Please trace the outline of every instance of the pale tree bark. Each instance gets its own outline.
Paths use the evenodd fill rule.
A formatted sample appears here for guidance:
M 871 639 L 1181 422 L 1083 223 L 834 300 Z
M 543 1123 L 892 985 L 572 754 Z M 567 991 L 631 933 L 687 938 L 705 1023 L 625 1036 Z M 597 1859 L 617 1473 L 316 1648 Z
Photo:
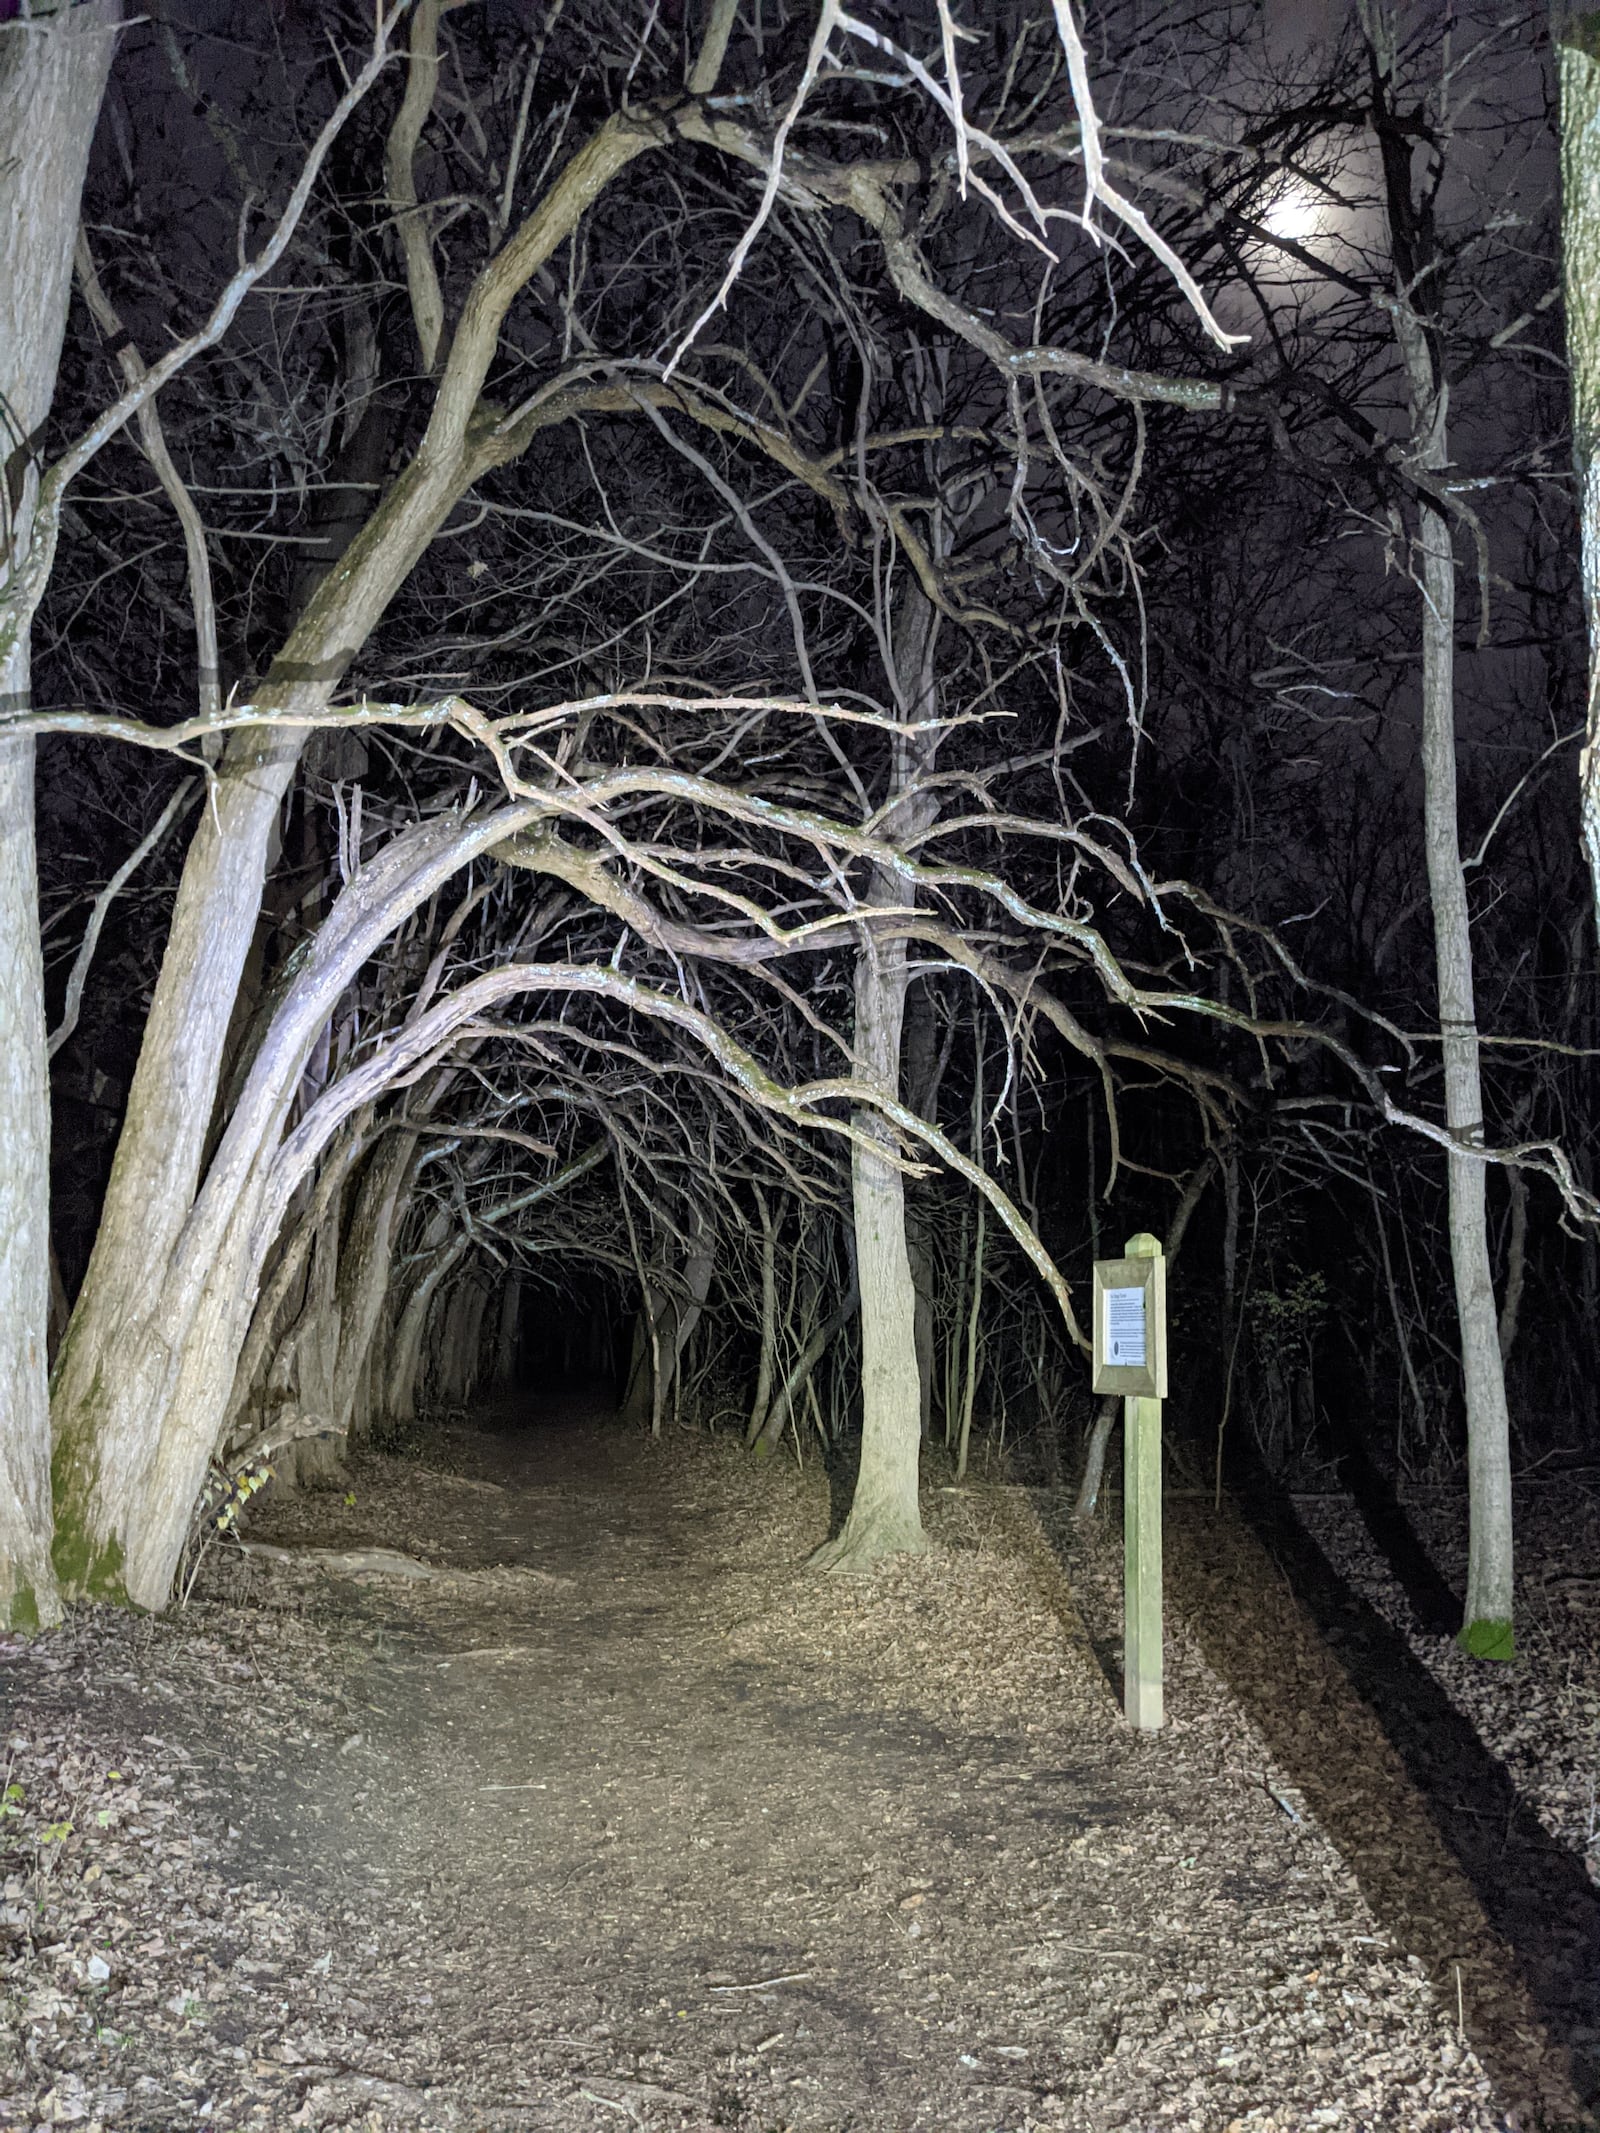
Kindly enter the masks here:
M 466 1238 L 447 1244 L 449 1214 L 442 1211 L 431 1219 L 423 1238 L 424 1263 L 421 1271 L 411 1285 L 399 1314 L 392 1345 L 385 1401 L 386 1419 L 406 1424 L 415 1419 L 421 1374 L 423 1342 L 430 1313 L 441 1283 L 448 1278 L 468 1248 Z
M 144 1315 L 124 1318 L 122 1343 L 96 1385 L 90 1427 L 57 1436 L 57 1567 L 63 1578 L 153 1607 L 163 1606 L 205 1465 L 221 1437 L 267 1258 L 282 1221 L 285 1188 L 276 1164 L 285 1127 L 313 1047 L 357 972 L 396 927 L 507 831 L 526 825 L 533 810 L 512 808 L 473 817 L 435 816 L 394 838 L 346 887 L 311 944 L 266 1031 L 188 1217 L 168 1255 L 140 1278 Z M 68 1520 L 62 1500 L 62 1465 L 69 1453 L 77 1463 L 69 1472 L 83 1487 Z
M 926 1442 L 931 1431 L 936 1355 L 934 1300 L 934 1267 L 927 1212 L 912 1195 L 907 1208 L 907 1243 L 916 1298 L 915 1334 L 918 1360 L 922 1436 Z M 942 1054 L 935 1044 L 934 1002 L 926 983 L 912 989 L 908 996 L 903 1037 L 903 1064 L 906 1100 L 924 1119 L 935 1120 L 939 1085 L 948 1059 L 948 1045 Z
M 263 1425 L 274 1347 L 290 1336 L 285 1315 L 303 1278 L 319 1232 L 342 1195 L 349 1176 L 371 1145 L 373 1130 L 370 1115 L 352 1122 L 322 1165 L 308 1203 L 283 1240 L 257 1302 L 237 1366 L 222 1438 L 225 1447 L 258 1434 Z
M 916 1303 L 906 1239 L 904 1177 L 888 1156 L 894 1145 L 893 1131 L 872 1114 L 858 1110 L 854 1124 L 884 1147 L 883 1156 L 852 1144 L 852 1204 L 861 1318 L 863 1428 L 860 1465 L 849 1514 L 839 1534 L 811 1556 L 812 1567 L 833 1571 L 855 1570 L 892 1553 L 923 1551 L 927 1545 L 921 1522 L 918 1485 L 922 1428 L 916 1333 Z M 858 954 L 855 975 L 855 1071 L 897 1095 L 907 974 L 906 942 L 866 943 Z
M 681 1287 L 662 1296 L 657 1332 L 660 1366 L 655 1377 L 651 1417 L 651 1434 L 659 1437 L 667 1400 L 678 1380 L 686 1347 L 702 1316 L 714 1271 L 714 1233 L 702 1210 L 697 1205 L 691 1210 L 688 1246 L 680 1277 Z
M 1469 910 L 1458 828 L 1454 699 L 1455 564 L 1450 530 L 1441 512 L 1424 506 L 1422 526 L 1423 648 L 1423 757 L 1427 870 L 1433 915 L 1447 1126 L 1465 1146 L 1482 1145 L 1483 1105 Z M 1471 1153 L 1453 1151 L 1447 1155 L 1448 1224 L 1461 1345 L 1468 1434 L 1469 1556 L 1462 1647 L 1479 1657 L 1510 1658 L 1513 1649 L 1513 1550 L 1509 1420 L 1492 1275 L 1486 1204 L 1487 1166 Z M 1437 423 L 1439 464 L 1445 463 L 1443 413 Z
M 1364 10 L 1374 61 L 1377 133 L 1384 162 L 1390 245 L 1397 279 L 1391 313 L 1411 404 L 1413 435 L 1410 463 L 1420 480 L 1418 577 L 1421 593 L 1421 753 L 1426 867 L 1433 927 L 1447 1127 L 1457 1145 L 1446 1155 L 1448 1228 L 1461 1348 L 1468 1443 L 1469 1533 L 1466 1601 L 1460 1644 L 1476 1657 L 1510 1658 L 1513 1651 L 1513 1546 L 1509 1424 L 1487 1221 L 1485 1163 L 1470 1151 L 1484 1144 L 1483 1102 L 1470 915 L 1459 829 L 1455 700 L 1456 567 L 1450 525 L 1439 496 L 1449 474 L 1449 389 L 1436 329 L 1444 267 L 1433 236 L 1433 204 L 1441 174 L 1442 149 L 1434 147 L 1422 172 L 1420 202 L 1413 177 L 1414 143 L 1391 121 L 1388 101 L 1393 82 L 1393 47 L 1386 13 L 1367 0 Z
M 300 1435 L 283 1449 L 275 1462 L 278 1479 L 289 1487 L 331 1474 L 338 1467 L 337 1451 L 329 1434 L 333 1382 L 340 1345 L 339 1285 L 341 1276 L 340 1207 L 337 1199 L 313 1239 L 310 1272 L 298 1317 L 274 1360 L 269 1382 L 269 1404 L 275 1415 L 292 1408 L 299 1426 L 309 1432 L 313 1422 L 322 1424 L 321 1433 Z
M 766 1412 L 762 1425 L 748 1433 L 747 1444 L 764 1454 L 776 1448 L 792 1416 L 798 1423 L 798 1411 L 802 1397 L 808 1392 L 817 1369 L 832 1344 L 854 1315 L 860 1299 L 853 1276 L 831 1315 L 814 1324 Z
M 435 1404 L 447 1408 L 461 1408 L 469 1402 L 477 1379 L 479 1347 L 487 1295 L 480 1273 L 470 1269 L 451 1291 L 438 1314 L 439 1334 L 435 1350 L 432 1389 Z
M 854 1123 L 884 1154 L 852 1144 L 852 1203 L 860 1316 L 863 1418 L 860 1466 L 849 1513 L 840 1533 L 813 1554 L 810 1564 L 818 1570 L 851 1571 L 892 1553 L 923 1551 L 927 1545 L 920 1518 L 919 1481 L 923 1407 L 918 1353 L 916 1292 L 907 1244 L 904 1175 L 888 1155 L 895 1145 L 893 1131 L 877 1114 L 857 1111 Z M 899 1100 L 909 955 L 904 939 L 876 941 L 866 933 L 857 954 L 854 978 L 856 1072 Z M 894 652 L 906 722 L 933 714 L 938 615 L 919 587 L 908 583 Z M 933 736 L 899 736 L 894 744 L 893 797 L 907 796 L 888 818 L 885 836 L 907 836 L 928 825 L 935 802 L 916 782 L 931 767 L 938 742 Z M 885 873 L 872 880 L 866 901 L 880 905 L 904 904 L 906 884 Z
M 1590 6 L 1556 0 L 1551 13 L 1559 67 L 1562 183 L 1562 236 L 1567 346 L 1573 409 L 1573 444 L 1579 515 L 1583 590 L 1589 645 L 1586 739 L 1580 762 L 1580 823 L 1592 888 L 1597 940 L 1600 936 L 1600 18 Z
M 683 1263 L 671 1287 L 664 1281 L 645 1284 L 629 1382 L 621 1413 L 625 1421 L 636 1426 L 648 1420 L 651 1434 L 658 1437 L 686 1345 L 703 1313 L 714 1270 L 714 1235 L 700 1208 L 690 1210 L 687 1244 Z
M 171 1409 L 126 1370 L 128 1354 L 169 1345 L 164 1301 L 191 1222 L 234 1004 L 254 935 L 278 812 L 295 773 L 303 736 L 281 729 L 239 734 L 228 744 L 188 855 L 90 1262 L 55 1372 L 56 1571 L 69 1591 L 124 1593 L 129 1520 Z M 324 710 L 355 655 L 455 504 L 484 472 L 516 454 L 526 436 L 482 435 L 472 422 L 508 307 L 618 173 L 668 136 L 659 120 L 608 120 L 563 169 L 534 210 L 481 271 L 464 305 L 421 446 L 308 603 L 255 699 L 261 706 L 300 716 Z M 164 1539 L 152 1544 L 152 1562 L 169 1554 Z
M 49 1091 L 34 837 L 34 743 L 31 737 L 0 738 L 0 1189 L 0 1627 L 30 1629 L 59 1619 L 59 1605 L 51 1562 L 50 1440 L 47 1369 L 50 1286 L 49 1219 Z M 37 437 L 52 402 L 67 310 L 80 195 L 121 15 L 120 0 L 95 0 L 29 24 L 0 25 L 0 508 L 4 537 L 0 578 L 7 577 L 27 551 L 37 484 Z M 30 639 L 23 629 L 0 649 L 0 712 L 29 708 Z
M 330 1380 L 327 1415 L 335 1438 L 347 1441 L 351 1432 L 357 1392 L 382 1313 L 383 1301 L 391 1275 L 395 1234 L 405 1208 L 405 1191 L 418 1144 L 418 1135 L 395 1131 L 377 1149 L 359 1187 L 341 1252 L 336 1306 L 339 1326 L 338 1349 Z

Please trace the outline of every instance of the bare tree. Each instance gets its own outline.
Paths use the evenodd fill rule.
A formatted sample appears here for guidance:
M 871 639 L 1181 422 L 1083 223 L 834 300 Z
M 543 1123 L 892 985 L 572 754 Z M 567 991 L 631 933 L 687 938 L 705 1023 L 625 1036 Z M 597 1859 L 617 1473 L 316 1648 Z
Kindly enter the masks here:
M 0 1114 L 6 1122 L 0 1165 L 0 1410 L 7 1418 L 0 1439 L 0 1626 L 27 1628 L 56 1619 L 57 1602 L 50 1560 L 49 1432 L 46 1363 L 49 1302 L 48 1169 L 49 1104 L 34 835 L 34 740 L 0 734 L 0 1016 L 7 1034 L 0 1055 Z M 118 0 L 91 0 L 91 4 L 0 26 L 0 438 L 5 448 L 0 593 L 8 592 L 25 566 L 38 496 L 40 435 L 52 401 L 68 303 L 79 197 L 121 18 Z M 0 706 L 12 715 L 30 704 L 30 639 L 26 621 L 0 607 Z

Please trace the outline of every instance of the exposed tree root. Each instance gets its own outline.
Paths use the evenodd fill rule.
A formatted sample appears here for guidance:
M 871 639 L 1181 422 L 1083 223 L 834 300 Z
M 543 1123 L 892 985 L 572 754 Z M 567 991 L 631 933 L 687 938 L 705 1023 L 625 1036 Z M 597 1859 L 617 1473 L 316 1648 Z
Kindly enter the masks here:
M 910 1527 L 883 1519 L 870 1519 L 858 1527 L 851 1519 L 838 1535 L 815 1550 L 807 1560 L 807 1569 L 818 1574 L 849 1575 L 864 1572 L 889 1556 L 928 1553 L 931 1545 L 920 1526 Z
M 350 1550 L 314 1549 L 290 1549 L 260 1542 L 242 1541 L 238 1545 L 246 1552 L 272 1561 L 315 1568 L 336 1576 L 357 1577 L 371 1575 L 416 1580 L 432 1579 L 442 1573 L 418 1559 L 393 1550 L 378 1548 Z

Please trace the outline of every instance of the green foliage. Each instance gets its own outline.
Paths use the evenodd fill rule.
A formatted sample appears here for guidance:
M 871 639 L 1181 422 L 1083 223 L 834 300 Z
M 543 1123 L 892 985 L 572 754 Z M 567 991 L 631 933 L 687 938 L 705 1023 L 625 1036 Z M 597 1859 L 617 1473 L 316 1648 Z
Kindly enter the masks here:
M 1303 1349 L 1320 1331 L 1330 1311 L 1326 1279 L 1319 1271 L 1300 1275 L 1284 1291 L 1255 1290 L 1250 1299 L 1250 1314 L 1258 1351 L 1266 1358 L 1280 1360 Z
M 245 1460 L 235 1473 L 214 1464 L 197 1513 L 197 1523 L 209 1522 L 220 1535 L 236 1529 L 240 1513 L 252 1496 L 265 1486 L 274 1474 L 274 1467 L 263 1458 Z

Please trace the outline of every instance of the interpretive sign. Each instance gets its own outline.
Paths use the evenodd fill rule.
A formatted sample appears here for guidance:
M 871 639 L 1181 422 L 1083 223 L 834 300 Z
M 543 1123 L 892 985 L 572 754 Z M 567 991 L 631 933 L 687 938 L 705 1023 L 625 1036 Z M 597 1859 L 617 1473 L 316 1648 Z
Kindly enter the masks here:
M 1106 1358 L 1113 1367 L 1146 1368 L 1146 1334 L 1145 1289 L 1141 1286 L 1111 1288 L 1107 1292 L 1107 1325 Z
M 1160 1256 L 1123 1258 L 1094 1264 L 1092 1389 L 1097 1393 L 1164 1398 L 1166 1391 L 1164 1262 Z
M 1124 1707 L 1129 1722 L 1144 1731 L 1159 1728 L 1164 1722 L 1162 1567 L 1161 1401 L 1167 1392 L 1165 1345 L 1165 1264 L 1159 1240 L 1143 1232 L 1128 1241 L 1126 1258 L 1095 1263 L 1093 1302 L 1093 1389 L 1098 1392 L 1124 1395 Z

